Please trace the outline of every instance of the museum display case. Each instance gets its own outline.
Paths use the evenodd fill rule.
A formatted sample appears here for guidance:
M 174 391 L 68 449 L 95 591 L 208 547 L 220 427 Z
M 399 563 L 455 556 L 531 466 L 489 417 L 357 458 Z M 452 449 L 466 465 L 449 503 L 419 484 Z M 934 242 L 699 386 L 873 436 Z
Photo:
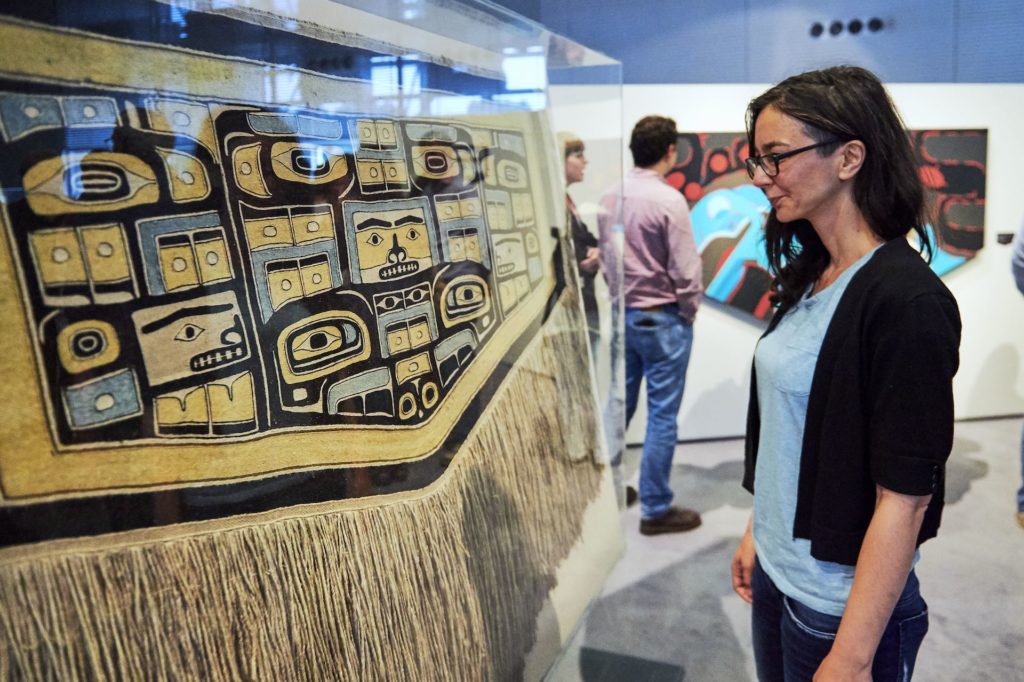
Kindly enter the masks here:
M 381 680 L 402 671 L 419 679 L 541 674 L 620 550 L 618 533 L 593 534 L 586 519 L 615 511 L 605 434 L 622 435 L 601 422 L 614 390 L 611 314 L 604 323 L 602 350 L 591 359 L 566 208 L 563 162 L 554 127 L 573 123 L 550 95 L 552 84 L 590 83 L 604 112 L 620 110 L 621 65 L 487 2 L 134 1 L 7 6 L 0 15 L 0 185 L 4 236 L 0 243 L 0 312 L 12 339 L 0 362 L 6 419 L 0 428 L 0 610 L 0 677 L 258 677 L 273 669 L 282 679 L 329 675 Z M 538 616 L 554 599 L 562 629 L 537 627 Z M 592 563 L 587 580 L 559 579 L 584 556 Z M 609 187 L 621 181 L 621 156 L 600 174 Z M 594 141 L 621 154 L 621 137 Z

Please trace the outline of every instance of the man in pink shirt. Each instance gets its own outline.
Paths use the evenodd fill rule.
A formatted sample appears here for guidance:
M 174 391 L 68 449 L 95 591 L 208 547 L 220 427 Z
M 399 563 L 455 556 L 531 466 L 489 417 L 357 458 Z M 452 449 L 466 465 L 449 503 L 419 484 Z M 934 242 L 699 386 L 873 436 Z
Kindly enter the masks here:
M 672 506 L 673 493 L 668 482 L 677 438 L 677 421 L 693 337 L 692 324 L 702 297 L 702 265 L 694 240 L 688 208 L 683 196 L 666 182 L 663 175 L 675 164 L 677 132 L 674 120 L 658 116 L 646 116 L 634 126 L 629 143 L 635 166 L 624 178 L 621 189 L 615 188 L 602 196 L 599 221 L 600 247 L 606 273 L 615 273 L 614 221 L 621 215 L 623 236 L 623 291 L 625 310 L 626 423 L 632 418 L 637 405 L 641 380 L 647 380 L 647 425 L 640 468 L 639 495 L 641 506 L 640 532 L 647 535 L 691 530 L 702 523 L 697 511 Z

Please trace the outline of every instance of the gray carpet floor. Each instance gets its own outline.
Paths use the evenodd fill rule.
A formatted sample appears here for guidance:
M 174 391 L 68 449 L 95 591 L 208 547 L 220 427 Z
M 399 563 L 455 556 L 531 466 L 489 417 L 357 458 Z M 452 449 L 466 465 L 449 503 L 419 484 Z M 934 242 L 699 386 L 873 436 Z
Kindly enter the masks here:
M 755 679 L 750 643 L 749 607 L 731 591 L 729 563 L 750 512 L 751 498 L 739 485 L 742 469 L 742 440 L 682 444 L 677 447 L 672 479 L 677 504 L 697 509 L 703 516 L 703 527 L 689 533 L 649 537 L 638 534 L 638 509 L 623 510 L 621 518 L 627 549 L 570 643 L 547 676 L 549 682 L 607 682 L 622 680 L 645 682 L 741 682 Z M 1021 419 L 1000 419 L 957 423 L 954 449 L 947 468 L 947 504 L 939 537 L 925 544 L 917 569 L 930 613 L 930 629 L 920 652 L 914 679 L 923 682 L 1024 682 L 1024 530 L 1015 523 L 1015 492 L 1021 483 L 1020 458 Z M 635 470 L 640 454 L 639 448 L 630 448 L 624 462 L 626 481 Z

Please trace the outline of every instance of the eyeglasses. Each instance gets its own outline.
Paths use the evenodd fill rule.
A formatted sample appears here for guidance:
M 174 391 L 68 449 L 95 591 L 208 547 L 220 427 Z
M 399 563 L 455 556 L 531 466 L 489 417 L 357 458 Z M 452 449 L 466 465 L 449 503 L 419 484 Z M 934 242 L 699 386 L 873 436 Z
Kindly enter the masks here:
M 832 139 L 780 153 L 770 153 L 758 156 L 750 156 L 745 161 L 747 173 L 752 180 L 756 173 L 757 168 L 760 167 L 768 177 L 775 177 L 779 172 L 779 162 L 784 159 L 788 158 L 806 151 L 839 142 L 839 140 Z

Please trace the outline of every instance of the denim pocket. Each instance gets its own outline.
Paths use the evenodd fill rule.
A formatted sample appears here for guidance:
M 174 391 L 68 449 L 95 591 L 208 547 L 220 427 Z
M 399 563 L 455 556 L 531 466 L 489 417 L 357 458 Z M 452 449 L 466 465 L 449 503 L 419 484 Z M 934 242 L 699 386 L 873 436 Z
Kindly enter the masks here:
M 917 654 L 928 630 L 928 613 L 926 609 L 920 614 L 904 620 L 899 623 L 900 644 L 899 648 L 900 654 L 900 664 L 897 672 L 900 682 L 909 682 L 912 676 L 915 667 Z
M 906 630 L 913 629 L 922 631 L 922 635 L 927 632 L 928 626 L 928 611 L 927 608 L 914 615 L 901 619 L 899 623 L 901 630 Z
M 633 315 L 627 315 L 627 324 L 633 327 L 647 330 L 663 328 L 671 326 L 677 315 L 664 311 L 648 311 L 638 311 Z
M 787 596 L 783 596 L 783 603 L 789 617 L 798 628 L 806 634 L 817 639 L 831 641 L 835 639 L 842 617 L 821 613 Z
M 872 669 L 873 679 L 877 682 L 906 682 L 911 679 L 920 647 L 928 630 L 928 611 L 923 601 L 919 601 L 916 608 L 909 610 L 903 615 L 895 613 L 885 630 L 877 649 Z

